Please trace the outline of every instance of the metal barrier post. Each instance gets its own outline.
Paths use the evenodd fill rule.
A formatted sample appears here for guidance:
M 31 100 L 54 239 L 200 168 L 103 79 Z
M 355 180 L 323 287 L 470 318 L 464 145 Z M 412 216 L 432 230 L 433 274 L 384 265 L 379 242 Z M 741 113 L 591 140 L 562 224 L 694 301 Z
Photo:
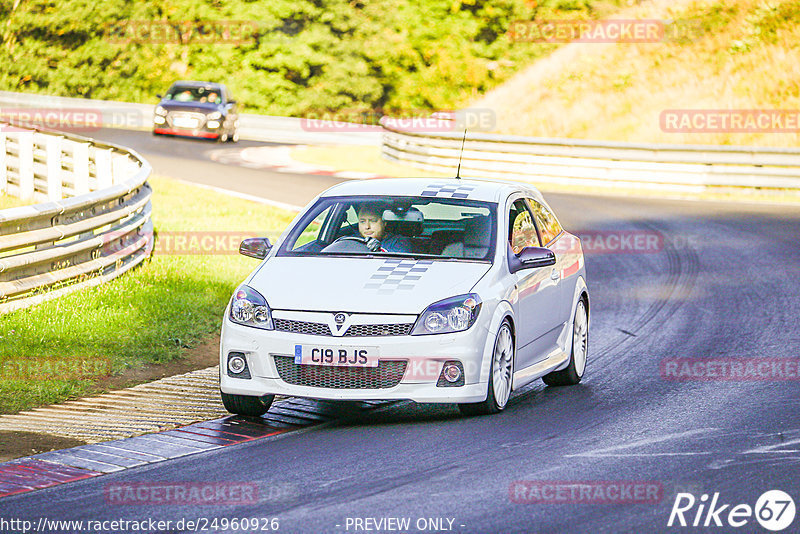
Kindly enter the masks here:
M 48 136 L 46 143 L 47 161 L 47 195 L 49 200 L 56 201 L 63 199 L 62 185 L 63 181 L 62 170 L 62 147 L 63 137 L 57 136 Z
M 97 190 L 104 189 L 111 186 L 113 182 L 112 173 L 113 173 L 112 162 L 112 150 L 95 148 L 94 153 L 95 165 L 97 181 Z
M 85 143 L 75 142 L 73 148 L 74 188 L 74 195 L 81 195 L 89 192 L 89 144 Z
M 18 138 L 19 162 L 19 197 L 24 200 L 31 199 L 34 195 L 34 179 L 33 156 L 33 133 L 24 132 L 20 134 Z
M 6 158 L 7 160 L 6 151 L 6 134 L 1 132 L 0 133 L 0 193 L 7 191 L 7 169 Z

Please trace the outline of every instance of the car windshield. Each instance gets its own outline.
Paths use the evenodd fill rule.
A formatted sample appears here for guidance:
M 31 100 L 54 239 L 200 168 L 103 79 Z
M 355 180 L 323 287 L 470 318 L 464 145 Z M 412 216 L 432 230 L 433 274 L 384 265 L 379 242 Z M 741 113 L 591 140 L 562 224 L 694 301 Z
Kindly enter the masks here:
M 165 100 L 171 100 L 181 102 L 193 102 L 218 104 L 222 102 L 221 93 L 219 88 L 211 86 L 198 86 L 176 85 L 171 87 L 165 96 Z
M 284 241 L 278 252 L 278 256 L 316 256 L 339 255 L 370 257 L 376 255 L 423 257 L 433 259 L 461 259 L 475 261 L 491 261 L 494 252 L 496 204 L 471 200 L 429 197 L 358 196 L 322 198 L 306 212 Z

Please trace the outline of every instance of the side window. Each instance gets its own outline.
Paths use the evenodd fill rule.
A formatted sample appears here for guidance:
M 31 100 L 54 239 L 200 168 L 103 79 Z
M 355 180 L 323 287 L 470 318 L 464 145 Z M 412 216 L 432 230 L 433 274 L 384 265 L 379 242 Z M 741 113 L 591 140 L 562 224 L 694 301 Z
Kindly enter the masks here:
M 533 212 L 538 226 L 541 232 L 542 240 L 545 246 L 554 240 L 561 232 L 562 228 L 552 213 L 540 203 L 532 199 L 526 199 Z
M 509 215 L 509 242 L 513 252 L 517 254 L 524 248 L 530 246 L 536 247 L 540 246 L 537 232 L 529 211 L 522 200 L 516 200 L 511 208 Z
M 352 225 L 358 224 L 358 216 L 355 207 L 352 205 L 348 207 L 345 213 L 345 217 L 342 222 L 341 227 L 346 227 Z
M 325 225 L 326 220 L 329 216 L 332 208 L 328 207 L 319 214 L 314 220 L 310 222 L 302 232 L 292 247 L 291 251 L 296 251 L 308 243 L 313 242 L 321 238 L 320 234 Z
M 340 226 L 340 229 L 337 235 L 349 235 L 353 232 L 344 231 L 350 227 L 355 229 L 355 235 L 359 234 L 358 233 L 358 216 L 355 208 L 352 204 L 347 210 Z

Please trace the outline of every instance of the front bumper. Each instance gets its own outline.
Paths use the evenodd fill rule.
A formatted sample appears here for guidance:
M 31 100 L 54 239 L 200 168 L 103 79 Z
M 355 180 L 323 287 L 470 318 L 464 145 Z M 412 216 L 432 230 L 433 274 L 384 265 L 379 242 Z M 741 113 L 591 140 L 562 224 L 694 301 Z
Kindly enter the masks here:
M 220 350 L 221 388 L 224 393 L 257 396 L 272 394 L 332 400 L 409 400 L 425 403 L 446 403 L 479 402 L 485 400 L 487 392 L 487 381 L 480 381 L 486 347 L 487 330 L 476 324 L 465 332 L 419 336 L 334 337 L 262 330 L 232 323 L 226 318 L 223 325 Z M 360 387 L 356 388 L 319 387 L 290 383 L 281 378 L 274 356 L 292 357 L 297 344 L 360 347 L 378 347 L 381 362 L 407 362 L 400 381 L 391 387 L 375 388 Z M 437 387 L 444 363 L 449 360 L 462 361 L 464 372 L 464 386 Z M 245 354 L 251 378 L 235 378 L 227 375 L 227 358 L 230 351 Z M 317 376 L 318 366 L 304 365 L 300 367 L 310 375 Z
M 155 134 L 164 135 L 170 135 L 190 137 L 196 137 L 212 139 L 218 139 L 220 136 L 220 132 L 216 131 L 210 131 L 202 129 L 182 129 L 167 127 L 155 127 L 153 131 Z

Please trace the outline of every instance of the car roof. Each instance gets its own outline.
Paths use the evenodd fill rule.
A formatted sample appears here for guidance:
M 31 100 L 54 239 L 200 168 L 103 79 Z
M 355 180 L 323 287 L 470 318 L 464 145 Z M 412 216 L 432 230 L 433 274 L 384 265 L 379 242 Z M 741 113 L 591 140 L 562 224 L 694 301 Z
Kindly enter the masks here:
M 459 179 L 453 178 L 384 178 L 347 181 L 336 185 L 323 192 L 321 197 L 356 196 L 428 196 L 442 198 L 458 198 L 498 203 L 503 199 L 516 192 L 523 192 L 538 200 L 543 201 L 542 195 L 535 187 L 524 184 L 499 180 L 468 178 Z
M 177 81 L 172 84 L 172 86 L 181 85 L 179 86 L 202 87 L 216 87 L 221 88 L 225 86 L 220 83 L 215 82 L 195 81 L 190 81 L 180 80 L 182 81 Z

